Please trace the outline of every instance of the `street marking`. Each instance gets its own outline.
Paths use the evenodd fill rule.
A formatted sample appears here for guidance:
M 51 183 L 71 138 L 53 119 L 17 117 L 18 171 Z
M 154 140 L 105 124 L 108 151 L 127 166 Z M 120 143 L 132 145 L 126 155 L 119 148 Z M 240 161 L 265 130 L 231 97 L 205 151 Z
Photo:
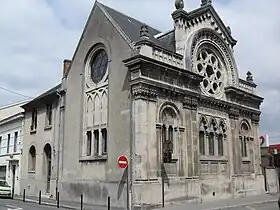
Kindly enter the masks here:
M 245 206 L 246 208 L 252 210 L 257 210 L 254 208 L 249 206 Z
M 6 205 L 7 208 L 8 206 L 7 210 L 22 210 L 22 208 L 10 205 Z

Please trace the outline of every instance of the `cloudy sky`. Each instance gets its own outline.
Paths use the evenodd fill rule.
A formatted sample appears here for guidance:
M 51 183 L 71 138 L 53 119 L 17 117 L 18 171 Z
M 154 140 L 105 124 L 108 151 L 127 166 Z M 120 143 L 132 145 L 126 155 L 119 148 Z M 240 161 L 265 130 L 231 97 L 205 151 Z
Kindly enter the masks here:
M 27 96 L 33 97 L 59 83 L 62 73 L 62 61 L 65 57 L 71 59 L 87 18 L 95 0 L 0 0 L 0 106 L 22 100 Z M 232 34 L 238 41 L 235 51 L 240 76 L 244 78 L 247 71 L 252 71 L 255 81 L 258 85 L 258 91 L 261 96 L 265 97 L 265 101 L 262 106 L 261 134 L 268 133 L 272 142 L 280 142 L 280 125 L 278 121 L 280 114 L 280 64 L 279 60 L 280 52 L 280 7 L 279 0 L 213 0 L 214 6 L 226 25 L 231 26 Z M 171 14 L 174 10 L 174 0 L 99 0 L 103 3 L 131 16 L 139 19 L 162 31 L 166 31 L 172 28 Z M 185 0 L 185 7 L 187 11 L 200 6 L 200 0 Z M 20 93 L 24 96 L 18 95 L 11 92 Z

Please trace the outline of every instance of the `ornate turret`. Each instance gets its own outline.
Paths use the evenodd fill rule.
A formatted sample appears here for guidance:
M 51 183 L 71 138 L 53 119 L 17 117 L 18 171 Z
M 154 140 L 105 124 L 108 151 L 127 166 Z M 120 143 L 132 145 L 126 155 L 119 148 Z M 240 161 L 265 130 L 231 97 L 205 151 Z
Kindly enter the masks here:
M 208 5 L 206 4 L 211 4 L 212 2 L 212 0 L 201 0 L 201 6 Z
M 253 83 L 253 77 L 251 72 L 249 71 L 245 74 L 247 75 L 246 80 L 248 82 Z
M 175 0 L 175 6 L 176 10 L 183 9 L 184 7 L 184 0 Z
M 144 25 L 141 26 L 140 33 L 140 40 L 147 39 L 149 39 L 149 33 L 148 26 L 144 24 Z

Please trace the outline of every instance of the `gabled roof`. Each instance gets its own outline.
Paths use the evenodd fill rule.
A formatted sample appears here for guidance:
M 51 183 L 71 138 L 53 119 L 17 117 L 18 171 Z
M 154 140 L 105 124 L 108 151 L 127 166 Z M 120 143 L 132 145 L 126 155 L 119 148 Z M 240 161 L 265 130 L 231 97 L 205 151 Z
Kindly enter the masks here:
M 49 96 L 54 95 L 52 94 L 56 94 L 56 92 L 60 90 L 61 86 L 61 83 L 57 85 L 43 93 L 36 97 L 28 103 L 27 103 L 22 106 L 21 107 L 25 109 L 29 106 L 36 103 L 37 102 L 44 99 Z
M 220 29 L 221 31 L 228 40 L 230 44 L 234 46 L 237 42 L 232 36 L 230 31 L 225 25 L 212 5 L 213 4 L 207 4 L 205 5 L 200 7 L 189 12 L 187 12 L 184 10 L 177 10 L 174 12 L 172 14 L 173 19 L 180 17 L 178 16 L 182 16 L 187 20 L 191 20 L 204 14 L 208 12 L 211 14 L 214 20 Z
M 174 46 L 172 46 L 172 42 L 175 38 L 173 33 L 168 32 L 164 35 L 166 36 L 161 36 L 161 39 L 159 39 L 155 38 L 155 36 L 162 33 L 161 31 L 151 26 L 132 17 L 126 15 L 99 2 L 96 2 L 98 6 L 105 10 L 105 11 L 116 23 L 129 39 L 132 45 L 138 41 L 140 40 L 140 30 L 142 25 L 146 25 L 148 28 L 150 37 L 149 38 L 153 43 L 162 47 L 166 49 L 174 52 L 175 46 L 175 41 L 173 42 Z

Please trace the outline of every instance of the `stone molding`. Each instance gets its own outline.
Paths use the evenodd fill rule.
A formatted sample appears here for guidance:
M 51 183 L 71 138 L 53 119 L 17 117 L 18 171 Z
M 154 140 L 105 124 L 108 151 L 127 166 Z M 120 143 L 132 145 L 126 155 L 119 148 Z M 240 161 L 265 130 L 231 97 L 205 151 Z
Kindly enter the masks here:
M 153 101 L 156 100 L 157 94 L 157 93 L 156 89 L 152 88 L 142 84 L 139 84 L 132 87 L 132 94 L 135 100 L 136 99 L 153 100 Z
M 197 110 L 198 104 L 198 99 L 196 97 L 192 97 L 186 96 L 182 99 L 184 100 L 183 103 L 183 108 L 186 109 Z

